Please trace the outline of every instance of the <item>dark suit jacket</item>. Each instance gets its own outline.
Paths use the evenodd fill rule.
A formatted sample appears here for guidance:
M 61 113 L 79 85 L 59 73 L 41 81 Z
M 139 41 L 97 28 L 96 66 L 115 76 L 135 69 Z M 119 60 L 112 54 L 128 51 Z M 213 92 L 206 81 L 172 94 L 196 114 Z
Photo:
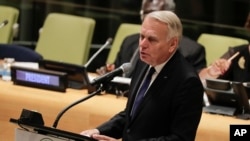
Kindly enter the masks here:
M 12 44 L 0 44 L 0 59 L 9 58 L 13 58 L 16 60 L 14 61 L 27 62 L 38 62 L 43 59 L 43 56 L 31 49 L 26 47 Z
M 203 92 L 203 87 L 197 74 L 193 68 L 178 51 L 175 54 L 163 68 L 147 92 L 146 95 L 141 104 L 138 108 L 138 112 L 134 119 L 131 119 L 130 114 L 134 99 L 139 86 L 140 85 L 148 65 L 138 60 L 130 86 L 130 92 L 125 110 L 117 114 L 109 121 L 98 127 L 100 133 L 117 138 L 123 138 L 124 141 L 135 141 L 139 140 L 150 141 L 194 141 L 195 136 L 202 112 Z
M 184 37 L 180 40 L 179 49 L 180 51 L 183 55 L 193 66 L 197 71 L 198 72 L 203 68 L 207 67 L 206 66 L 205 52 L 205 48 L 201 45 L 187 37 L 183 36 Z M 130 62 L 130 60 L 135 52 L 139 45 L 139 34 L 133 34 L 124 39 L 124 40 L 120 49 L 120 50 L 117 55 L 116 59 L 114 63 L 116 67 L 118 67 L 122 65 L 122 64 L 126 62 Z M 139 59 L 139 56 L 136 56 L 136 59 Z M 132 68 L 133 70 L 134 66 L 134 64 Z

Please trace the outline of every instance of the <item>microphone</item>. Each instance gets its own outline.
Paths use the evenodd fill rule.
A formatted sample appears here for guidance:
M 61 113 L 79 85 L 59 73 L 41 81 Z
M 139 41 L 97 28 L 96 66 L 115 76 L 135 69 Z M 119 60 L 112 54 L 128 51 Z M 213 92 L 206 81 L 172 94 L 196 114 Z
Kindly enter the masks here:
M 0 28 L 2 28 L 8 24 L 8 20 L 5 20 L 0 23 Z
M 112 40 L 112 38 L 108 38 L 104 45 L 100 47 L 96 53 L 92 56 L 84 66 L 85 66 L 86 69 L 92 61 L 97 57 L 97 54 L 98 56 L 100 52 L 109 45 L 111 44 Z
M 127 72 L 128 72 L 131 66 L 131 64 L 129 63 L 124 63 L 124 64 L 120 66 L 120 67 L 113 71 L 102 76 L 98 78 L 93 80 L 92 84 L 94 84 L 110 81 L 117 75 Z M 60 119 L 66 111 L 67 111 L 74 106 L 91 98 L 96 95 L 97 95 L 102 91 L 103 91 L 102 87 L 100 87 L 95 91 L 93 92 L 89 95 L 85 97 L 74 102 L 63 109 L 57 116 L 53 124 L 53 127 L 56 128 Z
M 127 73 L 130 69 L 131 67 L 131 63 L 125 63 L 118 68 L 106 74 L 103 74 L 105 75 L 99 77 L 92 80 L 91 85 L 99 84 L 102 83 L 107 82 L 112 80 L 115 76 L 120 75 L 123 73 Z

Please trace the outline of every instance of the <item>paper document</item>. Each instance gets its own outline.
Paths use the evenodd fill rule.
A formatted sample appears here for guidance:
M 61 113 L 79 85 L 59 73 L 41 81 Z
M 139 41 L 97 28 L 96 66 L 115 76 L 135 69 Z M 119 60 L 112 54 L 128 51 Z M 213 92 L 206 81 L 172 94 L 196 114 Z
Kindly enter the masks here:
M 39 67 L 38 63 L 30 62 L 15 62 L 11 65 L 15 66 L 29 68 L 35 69 L 39 69 Z
M 126 84 L 130 85 L 131 79 L 132 78 L 121 77 L 117 76 L 116 78 L 115 76 L 111 82 L 115 83 Z

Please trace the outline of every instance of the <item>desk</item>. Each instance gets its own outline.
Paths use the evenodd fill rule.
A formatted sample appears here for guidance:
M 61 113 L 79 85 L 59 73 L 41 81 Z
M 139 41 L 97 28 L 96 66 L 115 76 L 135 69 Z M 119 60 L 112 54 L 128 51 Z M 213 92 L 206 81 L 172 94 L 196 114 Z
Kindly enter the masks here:
M 250 120 L 245 120 L 237 119 L 234 117 L 225 116 L 221 115 L 217 115 L 205 113 L 203 113 L 202 116 L 198 129 L 196 139 L 196 141 L 229 141 L 230 134 L 229 136 L 230 126 L 232 124 L 244 124 L 244 125 L 248 124 L 248 125 L 250 124 Z
M 14 139 L 14 130 L 17 126 L 17 125 L 10 123 L 8 119 L 13 118 L 18 119 L 20 115 L 23 108 L 31 110 L 36 110 L 40 112 L 43 116 L 46 126 L 52 127 L 54 121 L 58 113 L 64 108 L 70 104 L 86 96 L 88 91 L 82 90 L 67 89 L 66 93 L 63 93 L 33 88 L 14 85 L 10 82 L 5 82 L 0 80 L 0 140 L 13 141 Z M 92 128 L 102 123 L 107 120 L 113 115 L 124 108 L 126 103 L 126 98 L 122 97 L 117 99 L 115 95 L 104 94 L 95 96 L 88 100 L 75 106 L 70 109 L 63 115 L 58 124 L 57 128 L 60 129 L 76 133 L 80 133 L 82 130 Z M 220 115 L 215 115 L 203 113 L 197 133 L 196 141 L 229 141 L 229 124 L 250 124 L 250 120 L 243 120 L 237 119 L 233 117 L 229 117 Z
M 87 96 L 87 90 L 81 90 L 67 89 L 66 93 L 52 91 L 40 89 L 15 85 L 11 82 L 7 82 L 0 80 L 0 140 L 14 141 L 14 129 L 18 127 L 17 125 L 9 122 L 9 119 L 12 118 L 18 119 L 19 118 L 23 108 L 40 112 L 43 116 L 44 121 L 46 126 L 52 127 L 52 126 L 57 115 L 60 111 L 70 104 L 86 96 Z M 86 129 L 93 128 L 107 120 L 113 115 L 121 110 L 125 107 L 126 101 L 125 97 L 118 98 L 114 95 L 103 94 L 105 95 L 98 95 L 91 98 L 86 101 L 79 104 L 75 106 L 70 109 L 63 115 L 58 123 L 57 129 L 60 129 L 76 133 L 80 133 L 82 130 Z

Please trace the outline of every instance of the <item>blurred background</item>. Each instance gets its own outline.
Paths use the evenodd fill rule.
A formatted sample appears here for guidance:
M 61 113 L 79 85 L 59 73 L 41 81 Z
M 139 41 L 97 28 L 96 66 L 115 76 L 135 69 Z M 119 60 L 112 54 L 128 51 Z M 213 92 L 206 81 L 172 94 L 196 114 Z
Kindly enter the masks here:
M 39 30 L 42 26 L 45 19 L 48 14 L 54 12 L 64 13 L 88 17 L 94 18 L 96 21 L 96 25 L 93 37 L 91 51 L 92 55 L 109 37 L 114 37 L 118 27 L 122 23 L 130 23 L 141 24 L 139 12 L 141 4 L 141 0 L 0 0 L 0 5 L 12 6 L 18 8 L 20 12 L 18 21 L 19 27 L 18 35 L 14 39 L 14 43 L 26 44 L 26 46 L 34 49 L 36 41 L 38 40 Z M 196 40 L 202 32 L 213 33 L 238 37 L 250 40 L 250 36 L 248 32 L 245 31 L 243 27 L 250 9 L 250 0 L 175 0 L 176 4 L 176 14 L 181 18 L 184 29 L 184 35 Z M 104 62 L 96 62 L 94 69 Z M 107 54 L 108 50 L 103 52 L 103 58 Z

